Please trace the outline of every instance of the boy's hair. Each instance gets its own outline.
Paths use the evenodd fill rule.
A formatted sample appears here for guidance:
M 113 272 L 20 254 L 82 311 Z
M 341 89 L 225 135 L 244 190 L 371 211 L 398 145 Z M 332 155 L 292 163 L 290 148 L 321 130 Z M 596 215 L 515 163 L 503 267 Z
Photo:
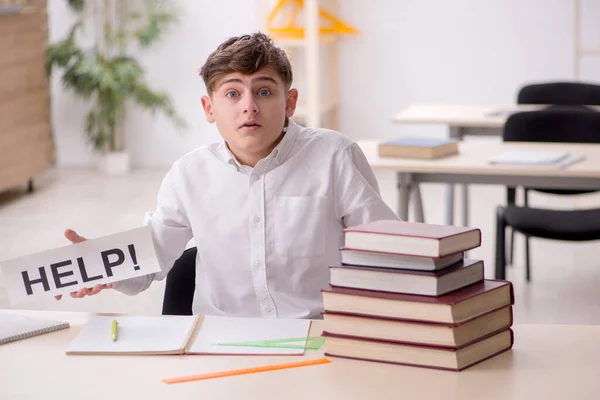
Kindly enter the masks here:
M 207 59 L 200 72 L 210 96 L 213 92 L 217 81 L 226 74 L 237 72 L 247 75 L 253 74 L 264 67 L 271 67 L 282 79 L 287 91 L 291 87 L 293 75 L 291 65 L 285 52 L 276 46 L 268 36 L 262 33 L 256 33 L 231 38 L 222 43 Z

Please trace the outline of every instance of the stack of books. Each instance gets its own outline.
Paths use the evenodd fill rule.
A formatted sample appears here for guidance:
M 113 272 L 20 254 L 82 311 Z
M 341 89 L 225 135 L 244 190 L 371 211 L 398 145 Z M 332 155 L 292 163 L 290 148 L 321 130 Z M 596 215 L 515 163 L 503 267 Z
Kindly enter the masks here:
M 465 258 L 465 252 L 481 245 L 481 230 L 472 228 L 384 220 L 345 229 L 345 247 L 341 249 L 342 265 L 330 266 L 330 288 L 323 291 L 326 346 L 326 355 L 330 356 L 452 370 L 461 370 L 510 349 L 513 343 L 512 320 L 513 289 L 510 282 L 484 279 L 484 261 Z

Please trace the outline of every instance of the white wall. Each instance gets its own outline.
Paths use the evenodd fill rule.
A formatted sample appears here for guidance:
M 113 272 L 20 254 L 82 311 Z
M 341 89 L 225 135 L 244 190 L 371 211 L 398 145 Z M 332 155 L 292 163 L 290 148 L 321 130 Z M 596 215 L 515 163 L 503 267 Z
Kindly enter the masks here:
M 573 78 L 573 0 L 343 0 L 338 2 L 338 15 L 361 30 L 360 36 L 343 39 L 340 46 L 341 130 L 354 138 L 391 137 L 416 131 L 434 135 L 446 134 L 441 127 L 415 127 L 395 125 L 390 122 L 392 114 L 413 103 L 447 103 L 494 104 L 514 102 L 518 87 L 529 81 Z M 146 167 L 165 167 L 192 148 L 219 138 L 215 128 L 205 122 L 199 99 L 205 89 L 197 71 L 209 53 L 227 37 L 257 30 L 256 1 L 244 0 L 178 0 L 184 12 L 182 20 L 161 43 L 141 58 L 153 87 L 169 90 L 179 112 L 189 121 L 190 129 L 180 134 L 162 116 L 154 120 L 145 113 L 131 113 L 127 119 L 128 145 L 136 165 Z M 68 94 L 63 92 L 56 77 L 53 81 L 53 122 L 57 140 L 59 165 L 87 165 L 92 162 L 91 153 L 87 150 L 81 122 L 82 107 Z M 584 45 L 600 45 L 599 2 L 582 1 Z M 70 19 L 63 0 L 50 0 L 50 31 L 52 40 L 64 36 L 70 25 Z M 600 57 L 592 57 L 583 62 L 583 78 L 600 79 Z
M 140 167 L 166 167 L 179 157 L 197 146 L 217 140 L 219 136 L 215 126 L 206 123 L 199 98 L 206 92 L 198 71 L 209 54 L 223 41 L 229 37 L 257 30 L 256 10 L 252 1 L 232 0 L 175 0 L 182 12 L 180 22 L 169 31 L 162 41 L 138 58 L 146 69 L 148 81 L 153 88 L 169 91 L 177 110 L 189 124 L 187 131 L 177 131 L 168 120 L 161 116 L 154 118 L 148 113 L 134 109 L 129 112 L 126 122 L 127 146 L 131 153 L 134 164 Z M 57 162 L 59 166 L 77 166 L 90 165 L 94 162 L 83 128 L 83 116 L 87 108 L 70 93 L 65 92 L 60 86 L 60 75 L 55 75 L 52 80 L 52 109 L 53 127 L 57 144 Z M 48 4 L 50 40 L 55 41 L 64 37 L 72 25 L 73 17 L 65 5 L 65 0 L 50 0 Z

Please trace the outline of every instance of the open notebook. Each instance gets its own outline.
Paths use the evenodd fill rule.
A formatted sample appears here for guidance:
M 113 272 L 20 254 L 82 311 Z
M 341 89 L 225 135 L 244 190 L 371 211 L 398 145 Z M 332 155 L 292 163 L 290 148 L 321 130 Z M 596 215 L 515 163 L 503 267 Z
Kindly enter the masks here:
M 2 314 L 0 317 L 0 345 L 10 342 L 35 336 L 55 331 L 57 330 L 69 328 L 69 323 L 13 314 Z
M 304 355 L 304 348 L 281 348 L 245 346 L 236 345 L 241 342 L 250 342 L 268 340 L 307 338 L 310 327 L 310 320 L 238 318 L 196 315 L 194 316 L 93 316 L 86 324 L 67 350 L 66 354 L 118 354 L 131 355 L 135 354 L 146 355 L 169 354 L 235 354 L 258 355 L 272 354 L 279 355 Z M 117 341 L 111 339 L 111 326 L 113 319 L 118 322 Z

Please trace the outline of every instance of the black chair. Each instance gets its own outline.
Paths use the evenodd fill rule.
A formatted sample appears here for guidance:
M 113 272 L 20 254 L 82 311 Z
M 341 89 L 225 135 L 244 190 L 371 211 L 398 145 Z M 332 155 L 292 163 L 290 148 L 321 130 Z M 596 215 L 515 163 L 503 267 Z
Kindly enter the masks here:
M 506 253 L 505 228 L 510 227 L 515 231 L 522 233 L 527 237 L 531 236 L 541 238 L 572 241 L 584 241 L 600 239 L 600 209 L 578 210 L 554 210 L 531 208 L 527 204 L 522 207 L 515 205 L 514 201 L 505 207 L 500 206 L 497 210 L 496 229 L 496 268 L 495 275 L 497 279 L 505 279 Z M 584 143 L 600 143 L 600 113 L 586 110 L 551 109 L 547 110 L 517 113 L 508 118 L 504 130 L 504 141 L 510 141 Z M 589 190 L 583 191 L 569 190 L 551 191 L 544 189 L 528 189 L 569 195 L 590 192 Z M 529 254 L 527 251 L 526 270 L 526 279 L 530 281 Z
M 193 247 L 184 251 L 181 257 L 175 261 L 174 265 L 167 275 L 163 302 L 162 315 L 193 315 L 192 306 L 195 288 L 195 273 L 197 248 Z
M 581 105 L 600 105 L 600 86 L 594 84 L 574 82 L 552 82 L 548 83 L 540 83 L 527 85 L 521 88 L 517 96 L 517 104 L 539 104 L 572 106 Z
M 600 85 L 576 82 L 550 82 L 546 83 L 539 83 L 527 85 L 521 88 L 517 96 L 517 104 L 544 104 L 548 105 L 561 106 L 567 109 L 573 107 L 586 109 L 585 105 L 600 105 Z M 526 235 L 525 240 L 525 256 L 527 276 L 530 277 L 530 266 L 529 241 Z M 516 188 L 507 187 L 507 204 L 515 204 L 516 198 Z M 583 191 L 541 190 L 537 191 L 554 194 L 574 194 L 583 193 Z M 511 233 L 509 263 L 513 264 L 514 246 L 514 229 Z M 528 197 L 529 188 L 524 188 L 524 206 L 528 205 Z

